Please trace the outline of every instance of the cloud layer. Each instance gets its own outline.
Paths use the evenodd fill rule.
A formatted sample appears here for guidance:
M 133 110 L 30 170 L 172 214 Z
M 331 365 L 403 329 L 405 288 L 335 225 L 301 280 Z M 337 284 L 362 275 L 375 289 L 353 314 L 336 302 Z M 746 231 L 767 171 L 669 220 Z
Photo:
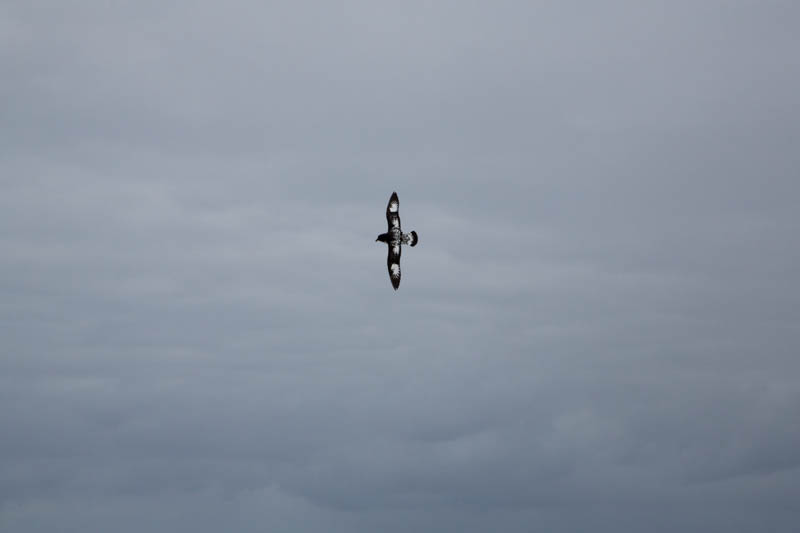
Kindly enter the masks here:
M 598 6 L 557 3 L 314 4 L 85 2 L 35 8 L 22 1 L 0 6 L 0 185 L 0 526 L 11 531 L 418 531 L 793 531 L 798 519 L 800 448 L 800 307 L 797 196 L 800 71 L 796 23 L 800 10 L 788 2 L 613 2 Z M 396 294 L 388 283 L 384 247 L 372 241 L 384 228 L 384 205 L 394 189 L 400 195 L 403 229 L 419 231 L 421 245 L 403 254 L 403 283 Z

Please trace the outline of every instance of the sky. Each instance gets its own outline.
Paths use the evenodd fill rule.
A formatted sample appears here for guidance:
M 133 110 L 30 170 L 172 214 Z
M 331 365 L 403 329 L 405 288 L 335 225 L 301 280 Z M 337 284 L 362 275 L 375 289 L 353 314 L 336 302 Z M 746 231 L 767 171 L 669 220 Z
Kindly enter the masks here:
M 52 531 L 431 532 L 708 532 L 795 531 L 800 515 L 800 249 L 797 245 L 800 150 L 800 4 L 791 1 L 427 2 L 94 1 L 32 2 L 5 0 L 0 12 L 0 530 L 21 533 Z M 386 246 L 373 240 L 386 229 L 384 211 L 391 191 L 398 191 L 403 230 L 419 232 L 419 246 L 403 249 L 401 287 L 393 292 L 386 268 Z

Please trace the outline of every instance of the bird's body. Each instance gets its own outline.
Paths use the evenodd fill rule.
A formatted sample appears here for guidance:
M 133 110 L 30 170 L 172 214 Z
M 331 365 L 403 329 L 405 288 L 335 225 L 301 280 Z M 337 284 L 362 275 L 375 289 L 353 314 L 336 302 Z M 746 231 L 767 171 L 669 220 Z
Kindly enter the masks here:
M 402 245 L 407 244 L 413 247 L 417 244 L 418 240 L 417 232 L 413 231 L 406 233 L 402 232 L 399 214 L 399 200 L 396 192 L 393 192 L 386 209 L 386 214 L 388 229 L 386 233 L 380 234 L 375 241 L 385 242 L 388 246 L 387 265 L 391 281 L 395 291 L 399 287 L 401 275 L 400 266 L 400 259 L 402 251 Z

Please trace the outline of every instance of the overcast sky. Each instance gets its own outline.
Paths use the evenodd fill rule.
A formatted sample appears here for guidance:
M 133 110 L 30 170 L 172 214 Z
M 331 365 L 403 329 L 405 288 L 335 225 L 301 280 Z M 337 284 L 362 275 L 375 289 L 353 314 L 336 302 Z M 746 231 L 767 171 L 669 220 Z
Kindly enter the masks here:
M 0 12 L 0 530 L 12 532 L 464 532 L 668 532 L 794 532 L 800 519 L 800 214 L 800 104 L 800 3 L 792 1 L 426 2 L 5 2 Z M 392 190 L 399 193 L 403 229 L 419 232 L 420 245 L 404 249 L 402 287 L 392 290 L 386 267 L 386 246 L 373 240 L 386 228 L 384 210 Z

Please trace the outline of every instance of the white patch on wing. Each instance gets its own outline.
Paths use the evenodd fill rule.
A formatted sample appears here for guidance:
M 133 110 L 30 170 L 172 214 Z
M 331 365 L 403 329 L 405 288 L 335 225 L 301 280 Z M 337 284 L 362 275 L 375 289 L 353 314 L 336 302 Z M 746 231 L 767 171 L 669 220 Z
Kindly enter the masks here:
M 392 277 L 399 277 L 400 273 L 400 265 L 395 263 L 390 266 L 391 273 Z
M 396 255 L 398 255 L 400 252 L 400 247 L 397 245 L 396 245 L 392 247 L 392 253 Z
M 396 217 L 392 219 L 392 227 L 397 228 L 399 228 L 399 219 Z
M 393 213 L 396 213 L 398 210 L 399 205 L 398 202 L 390 202 L 389 207 L 389 211 Z

